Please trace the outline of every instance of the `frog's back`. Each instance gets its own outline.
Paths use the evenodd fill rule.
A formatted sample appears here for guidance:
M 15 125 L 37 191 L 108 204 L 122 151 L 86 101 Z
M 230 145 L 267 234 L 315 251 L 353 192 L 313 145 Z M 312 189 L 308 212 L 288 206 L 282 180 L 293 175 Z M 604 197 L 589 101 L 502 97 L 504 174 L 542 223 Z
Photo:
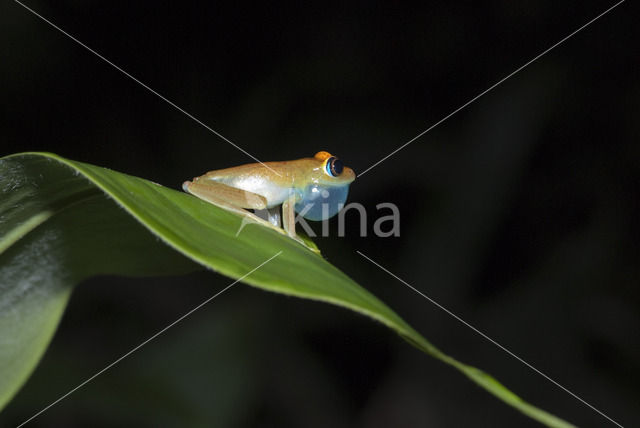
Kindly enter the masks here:
M 260 176 L 283 185 L 290 183 L 303 175 L 309 168 L 313 168 L 315 162 L 313 158 L 305 158 L 301 159 L 288 161 L 276 161 L 260 163 L 252 163 L 233 167 L 210 171 L 205 174 L 206 178 L 209 179 L 222 182 L 232 178 L 240 176 L 247 177 L 251 176 L 255 177 Z

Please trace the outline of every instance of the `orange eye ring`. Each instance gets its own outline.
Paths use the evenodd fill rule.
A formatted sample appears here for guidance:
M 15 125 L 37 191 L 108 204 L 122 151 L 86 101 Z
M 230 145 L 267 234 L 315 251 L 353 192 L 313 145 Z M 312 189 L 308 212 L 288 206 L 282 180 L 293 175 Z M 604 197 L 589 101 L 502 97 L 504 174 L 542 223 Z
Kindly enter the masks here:
M 318 151 L 314 156 L 315 159 L 320 161 L 324 161 L 333 156 L 328 152 L 324 151 Z

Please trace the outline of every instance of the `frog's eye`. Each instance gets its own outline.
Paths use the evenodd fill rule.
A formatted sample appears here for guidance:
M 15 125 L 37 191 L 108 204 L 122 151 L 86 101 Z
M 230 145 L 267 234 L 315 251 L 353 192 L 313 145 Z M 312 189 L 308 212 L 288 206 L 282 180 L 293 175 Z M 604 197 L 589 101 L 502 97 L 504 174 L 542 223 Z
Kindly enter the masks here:
M 333 177 L 339 176 L 343 171 L 344 167 L 342 161 L 333 155 L 332 157 L 328 158 L 325 164 L 325 170 L 327 174 Z

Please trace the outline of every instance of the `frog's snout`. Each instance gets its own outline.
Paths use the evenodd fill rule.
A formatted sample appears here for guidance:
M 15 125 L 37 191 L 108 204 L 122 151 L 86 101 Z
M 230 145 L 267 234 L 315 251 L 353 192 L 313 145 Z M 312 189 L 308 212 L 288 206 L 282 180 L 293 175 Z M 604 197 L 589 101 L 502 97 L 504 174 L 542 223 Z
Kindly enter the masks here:
M 193 182 L 189 181 L 184 181 L 182 185 L 182 187 L 183 191 L 189 193 L 189 188 L 188 190 L 189 185 Z
M 355 180 L 356 176 L 355 172 L 351 168 L 347 167 L 344 168 L 343 174 L 349 183 L 353 182 Z

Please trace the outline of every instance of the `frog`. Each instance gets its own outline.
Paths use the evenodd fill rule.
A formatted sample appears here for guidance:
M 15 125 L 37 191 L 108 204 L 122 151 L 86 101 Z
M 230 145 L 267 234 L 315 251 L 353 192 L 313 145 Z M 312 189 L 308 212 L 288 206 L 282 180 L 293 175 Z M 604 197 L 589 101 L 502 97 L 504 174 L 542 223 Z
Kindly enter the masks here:
M 295 233 L 296 214 L 310 221 L 322 221 L 331 218 L 341 210 L 347 198 L 350 184 L 355 180 L 356 175 L 352 169 L 345 166 L 339 158 L 326 151 L 319 151 L 312 157 L 286 161 L 252 163 L 229 168 L 210 171 L 183 183 L 182 187 L 184 191 L 214 205 L 243 217 L 242 229 L 246 223 L 257 223 L 283 234 L 295 240 L 317 253 L 316 245 L 310 245 Z M 266 212 L 266 219 L 258 216 Z

